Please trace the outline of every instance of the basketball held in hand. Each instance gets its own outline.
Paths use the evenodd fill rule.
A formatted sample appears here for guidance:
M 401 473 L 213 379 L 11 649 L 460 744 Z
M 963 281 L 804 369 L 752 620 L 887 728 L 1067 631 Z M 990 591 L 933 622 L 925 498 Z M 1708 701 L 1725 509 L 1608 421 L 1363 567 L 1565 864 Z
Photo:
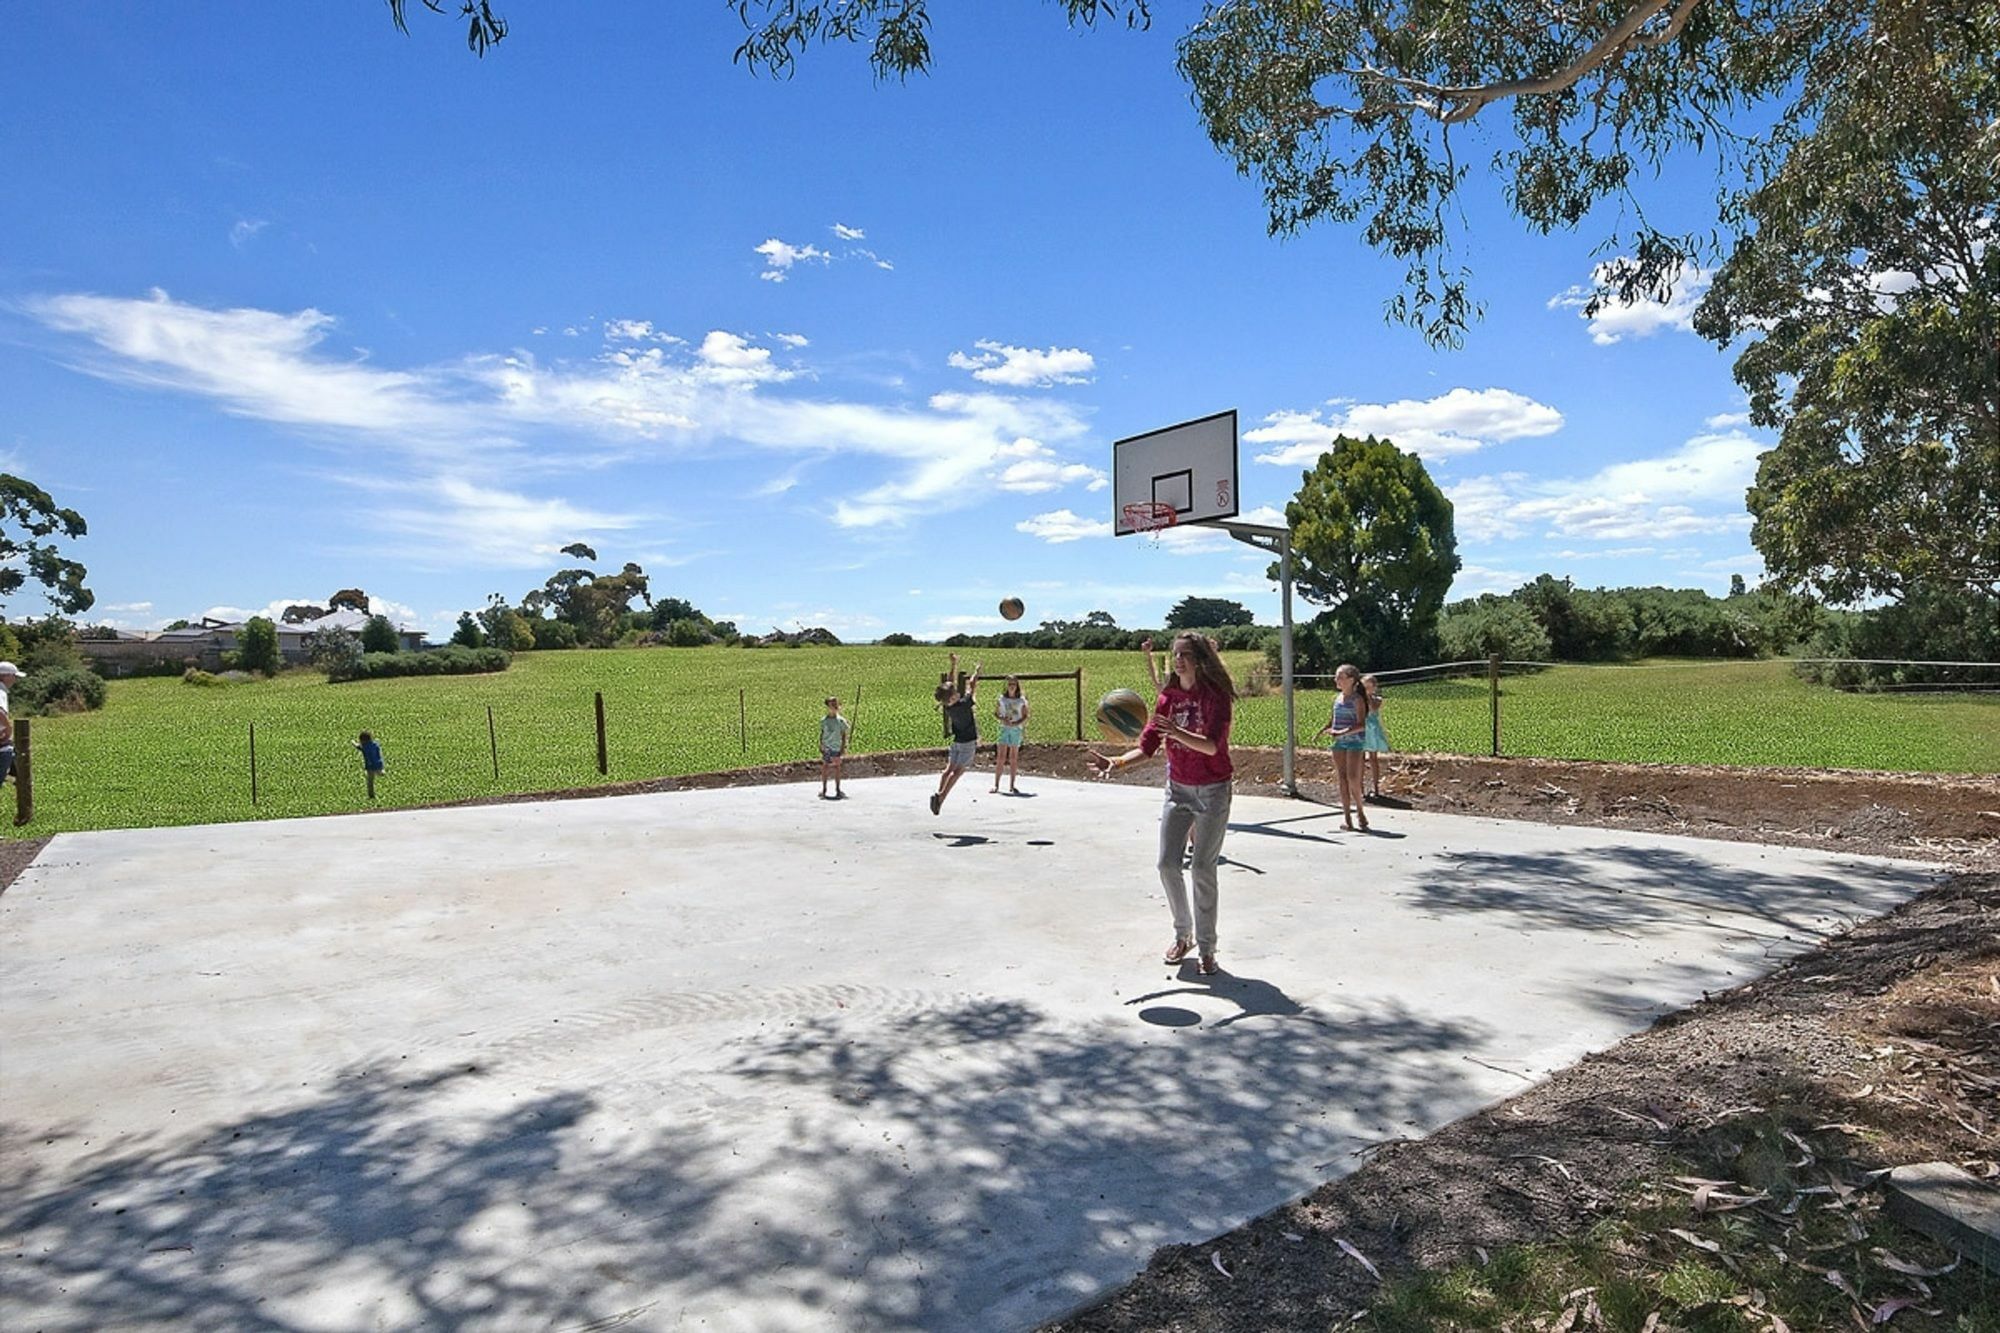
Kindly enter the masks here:
M 1100 731 L 1106 740 L 1114 742 L 1134 742 L 1143 731 L 1149 718 L 1149 709 L 1144 699 L 1137 693 L 1128 689 L 1115 689 L 1105 694 L 1098 703 L 1095 715 Z
M 1023 601 L 1016 597 L 1008 597 L 1001 601 L 998 608 L 1001 615 L 1008 621 L 1017 621 L 1025 614 L 1025 607 Z

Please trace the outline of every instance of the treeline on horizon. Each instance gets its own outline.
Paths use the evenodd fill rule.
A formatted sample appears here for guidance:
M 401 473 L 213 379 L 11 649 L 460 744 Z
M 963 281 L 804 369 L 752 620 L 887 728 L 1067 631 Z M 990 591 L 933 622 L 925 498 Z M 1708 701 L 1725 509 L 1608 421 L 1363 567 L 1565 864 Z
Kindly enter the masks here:
M 1615 663 L 1649 658 L 1752 659 L 1779 656 L 1850 660 L 1801 663 L 1796 670 L 1808 679 L 1842 688 L 1879 688 L 1909 685 L 2000 685 L 2000 668 L 1933 667 L 1869 659 L 2000 663 L 2000 597 L 1978 590 L 1918 587 L 1894 604 L 1862 610 L 1838 610 L 1769 587 L 1747 588 L 1739 576 L 1723 598 L 1699 589 L 1650 586 L 1582 588 L 1566 577 L 1543 574 L 1506 594 L 1485 594 L 1446 603 L 1432 630 L 1370 647 L 1341 632 L 1339 619 L 1330 611 L 1294 624 L 1295 670 L 1302 675 L 1326 674 L 1347 660 L 1375 671 L 1498 657 L 1516 663 Z M 941 641 L 946 648 L 1137 649 L 1149 636 L 1160 649 L 1179 628 L 1201 629 L 1227 651 L 1262 650 L 1273 673 L 1278 669 L 1279 629 L 1255 624 L 1250 612 L 1235 603 L 1190 598 L 1170 614 L 1164 629 L 1123 628 L 1107 612 L 1094 612 L 1080 621 L 1048 621 L 1034 629 L 981 635 L 957 634 Z M 1235 608 L 1224 624 L 1206 624 L 1201 613 L 1215 607 Z M 882 643 L 916 643 L 910 635 L 886 635 Z M 1191 619 L 1188 602 L 1200 603 Z

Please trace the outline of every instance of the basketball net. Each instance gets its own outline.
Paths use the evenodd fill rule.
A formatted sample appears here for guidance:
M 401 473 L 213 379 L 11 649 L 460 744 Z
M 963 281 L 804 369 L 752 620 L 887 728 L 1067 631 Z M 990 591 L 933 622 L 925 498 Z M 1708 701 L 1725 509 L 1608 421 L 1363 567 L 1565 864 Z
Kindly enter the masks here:
M 1173 505 L 1162 501 L 1140 501 L 1122 505 L 1122 514 L 1127 528 L 1146 538 L 1150 544 L 1156 547 L 1160 544 L 1161 532 L 1176 525 L 1178 515 Z

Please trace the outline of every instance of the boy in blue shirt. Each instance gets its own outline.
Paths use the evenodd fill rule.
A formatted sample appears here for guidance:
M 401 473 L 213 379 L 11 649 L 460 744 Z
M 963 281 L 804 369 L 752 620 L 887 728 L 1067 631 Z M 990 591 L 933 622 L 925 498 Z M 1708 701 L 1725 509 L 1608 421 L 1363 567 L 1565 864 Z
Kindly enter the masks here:
M 369 800 L 375 798 L 375 779 L 386 770 L 381 748 L 369 731 L 363 730 L 354 744 L 362 756 Z

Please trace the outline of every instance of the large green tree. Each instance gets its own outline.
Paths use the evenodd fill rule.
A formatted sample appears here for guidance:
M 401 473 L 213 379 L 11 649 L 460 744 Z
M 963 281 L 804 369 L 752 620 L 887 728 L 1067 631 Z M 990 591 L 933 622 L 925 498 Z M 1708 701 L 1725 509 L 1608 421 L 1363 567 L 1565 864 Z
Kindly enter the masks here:
M 1696 329 L 1721 344 L 1744 339 L 1735 367 L 1756 424 L 1779 431 L 1779 445 L 1763 456 L 1749 499 L 1755 543 L 1773 580 L 1841 603 L 1871 595 L 1902 597 L 1918 587 L 2000 587 L 2000 6 L 1873 5 L 1894 28 L 1848 50 L 1839 75 L 1800 94 L 1814 115 L 1809 128 L 1786 126 L 1765 151 L 1759 185 L 1736 203 L 1742 233 L 1696 313 Z
M 46 491 L 21 477 L 0 472 L 0 604 L 20 590 L 30 578 L 40 585 L 48 601 L 60 614 L 82 614 L 94 604 L 94 594 L 83 584 L 88 572 L 83 564 L 65 556 L 55 543 L 56 539 L 79 539 L 87 536 L 87 524 L 76 510 L 58 506 Z
M 1451 504 L 1430 477 L 1420 458 L 1372 436 L 1362 439 L 1342 435 L 1303 476 L 1301 489 L 1285 510 L 1292 534 L 1295 588 L 1305 600 L 1330 608 L 1316 622 L 1314 638 L 1328 652 L 1349 654 L 1377 667 L 1418 660 L 1434 643 L 1438 615 L 1459 565 Z
M 627 562 L 617 574 L 602 575 L 581 566 L 557 571 L 539 588 L 522 597 L 521 610 L 532 622 L 546 614 L 570 629 L 575 643 L 588 647 L 607 647 L 617 639 L 635 597 L 650 607 L 649 578 L 638 564 Z M 581 542 L 563 548 L 563 553 L 581 559 L 597 559 L 595 551 Z M 543 643 L 542 635 L 537 631 L 537 646 Z

